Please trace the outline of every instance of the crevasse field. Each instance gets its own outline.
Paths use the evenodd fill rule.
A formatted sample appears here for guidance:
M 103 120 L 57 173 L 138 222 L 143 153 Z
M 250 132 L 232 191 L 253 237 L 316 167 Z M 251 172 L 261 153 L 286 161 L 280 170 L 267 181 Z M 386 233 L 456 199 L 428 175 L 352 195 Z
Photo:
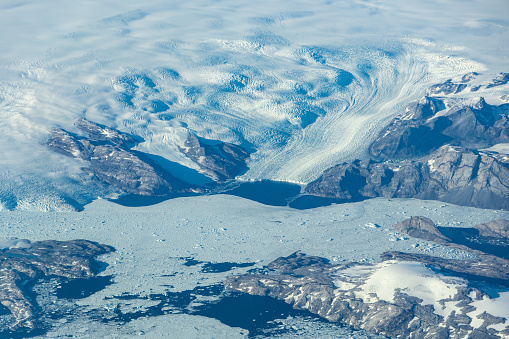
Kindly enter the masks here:
M 497 74 L 507 62 L 507 23 L 504 18 L 508 5 L 505 1 L 431 2 L 426 3 L 401 1 L 258 2 L 254 3 L 231 1 L 153 2 L 125 1 L 119 2 L 3 1 L 0 10 L 2 52 L 0 58 L 1 157 L 2 203 L 6 209 L 41 210 L 66 210 L 66 198 L 90 201 L 99 193 L 79 167 L 83 165 L 52 152 L 44 145 L 53 126 L 76 132 L 72 122 L 80 116 L 145 138 L 137 148 L 190 167 L 195 166 L 176 149 L 189 130 L 205 138 L 234 142 L 257 150 L 243 179 L 273 179 L 303 183 L 312 181 L 325 169 L 341 161 L 362 156 L 378 131 L 411 101 L 421 97 L 428 86 L 455 76 L 474 71 Z
M 56 322 L 48 337 L 67 336 L 122 338 L 142 334 L 148 337 L 230 338 L 247 336 L 247 331 L 200 315 L 174 314 L 140 317 L 124 324 L 102 323 L 82 311 L 108 310 L 112 297 L 126 293 L 141 296 L 118 307 L 135 310 L 148 308 L 153 301 L 142 298 L 150 293 L 191 290 L 197 286 L 221 283 L 228 274 L 246 272 L 244 267 L 222 274 L 204 274 L 194 266 L 183 266 L 183 257 L 208 262 L 255 263 L 256 267 L 299 250 L 338 262 L 347 260 L 376 262 L 380 253 L 387 250 L 407 250 L 461 259 L 469 254 L 406 238 L 389 228 L 392 224 L 412 215 L 424 215 L 445 226 L 470 226 L 498 218 L 509 218 L 508 212 L 459 207 L 437 202 L 380 199 L 299 211 L 284 207 L 266 206 L 234 196 L 219 195 L 181 198 L 146 207 L 121 207 L 101 198 L 115 197 L 118 191 L 106 189 L 81 170 L 83 163 L 51 151 L 46 145 L 51 128 L 59 127 L 78 134 L 73 122 L 78 116 L 144 138 L 136 148 L 191 168 L 199 168 L 178 150 L 190 131 L 204 138 L 231 142 L 255 151 L 241 180 L 267 179 L 306 184 L 337 163 L 363 157 L 379 131 L 409 103 L 422 97 L 429 86 L 472 71 L 491 76 L 506 70 L 509 63 L 509 2 L 502 0 L 360 1 L 154 1 L 110 0 L 68 1 L 2 0 L 0 8 L 0 236 L 34 240 L 82 238 L 111 245 L 118 251 L 101 259 L 110 264 L 101 275 L 113 275 L 114 283 L 77 303 L 74 315 Z M 365 337 L 369 334 L 307 319 L 288 318 L 280 321 L 302 337 Z M 70 201 L 87 204 L 83 212 L 75 212 Z

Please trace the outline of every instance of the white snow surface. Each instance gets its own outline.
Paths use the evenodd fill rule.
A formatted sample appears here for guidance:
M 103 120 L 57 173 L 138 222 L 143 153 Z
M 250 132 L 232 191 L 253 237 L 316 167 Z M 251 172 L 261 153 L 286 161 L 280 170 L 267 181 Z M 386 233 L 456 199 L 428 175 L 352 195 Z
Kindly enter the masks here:
M 468 316 L 472 318 L 472 326 L 476 328 L 480 327 L 483 323 L 483 319 L 479 319 L 476 317 L 485 312 L 498 317 L 505 318 L 505 321 L 497 324 L 488 326 L 488 328 L 493 328 L 498 331 L 501 331 L 509 328 L 509 291 L 502 290 L 497 292 L 497 296 L 492 298 L 486 295 L 479 299 L 475 300 L 471 305 L 475 307 L 475 311 L 469 312 Z
M 376 300 L 384 300 L 389 302 L 393 302 L 395 293 L 398 290 L 404 293 L 421 299 L 423 305 L 432 305 L 436 313 L 446 318 L 454 309 L 457 313 L 459 308 L 447 303 L 447 307 L 441 305 L 440 301 L 453 298 L 457 293 L 457 286 L 466 286 L 466 281 L 459 278 L 444 277 L 436 273 L 422 263 L 414 262 L 398 262 L 388 261 L 378 265 L 375 270 L 361 287 L 363 292 L 361 296 L 365 302 L 374 302 L 373 298 L 368 296 L 371 294 L 376 294 Z
M 304 183 L 314 180 L 325 169 L 339 162 L 363 156 L 370 142 L 390 119 L 403 111 L 406 104 L 422 96 L 428 86 L 471 71 L 494 73 L 506 71 L 508 46 L 500 42 L 509 40 L 507 1 L 402 1 L 273 1 L 241 2 L 229 0 L 209 1 L 65 1 L 5 0 L 0 5 L 0 20 L 2 52 L 0 58 L 0 177 L 0 209 L 72 210 L 68 197 L 78 201 L 106 194 L 80 170 L 84 163 L 50 152 L 44 145 L 51 127 L 60 127 L 79 134 L 72 124 L 76 117 L 81 117 L 144 137 L 139 149 L 197 169 L 177 149 L 189 131 L 206 138 L 244 144 L 257 149 L 242 180 L 273 179 Z

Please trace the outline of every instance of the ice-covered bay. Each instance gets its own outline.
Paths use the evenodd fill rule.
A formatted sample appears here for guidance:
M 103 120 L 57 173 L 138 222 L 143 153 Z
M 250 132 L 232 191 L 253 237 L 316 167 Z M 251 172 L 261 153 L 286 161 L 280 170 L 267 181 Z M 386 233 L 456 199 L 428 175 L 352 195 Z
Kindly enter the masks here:
M 142 296 L 169 291 L 181 291 L 222 282 L 227 275 L 244 273 L 249 268 L 238 268 L 228 272 L 204 273 L 200 265 L 186 266 L 183 257 L 205 262 L 255 263 L 258 268 L 279 257 L 288 255 L 299 250 L 309 254 L 326 257 L 333 262 L 350 261 L 376 262 L 383 251 L 398 250 L 429 254 L 452 258 L 469 258 L 470 254 L 409 238 L 389 226 L 410 216 L 419 215 L 429 217 L 441 226 L 456 226 L 467 227 L 494 219 L 509 218 L 509 212 L 460 207 L 433 201 L 374 199 L 357 203 L 334 205 L 308 210 L 296 210 L 285 207 L 271 207 L 233 196 L 215 195 L 168 200 L 156 205 L 139 208 L 122 207 L 106 200 L 96 200 L 82 212 L 0 212 L 0 236 L 23 238 L 34 240 L 52 239 L 63 240 L 82 238 L 112 245 L 117 251 L 100 259 L 110 264 L 101 275 L 112 275 L 114 283 L 89 297 L 77 302 L 86 309 L 108 308 L 114 298 L 125 293 Z M 153 318 L 139 319 L 127 326 L 125 330 L 168 331 L 166 326 L 189 327 L 189 315 L 175 318 L 167 315 L 155 324 Z M 57 325 L 55 330 L 70 331 L 80 326 L 110 333 L 122 333 L 121 329 L 93 322 L 83 317 L 64 325 Z M 223 334 L 231 330 L 218 324 L 210 329 L 210 319 L 196 318 L 194 326 Z M 142 309 L 153 301 L 141 299 L 127 308 Z

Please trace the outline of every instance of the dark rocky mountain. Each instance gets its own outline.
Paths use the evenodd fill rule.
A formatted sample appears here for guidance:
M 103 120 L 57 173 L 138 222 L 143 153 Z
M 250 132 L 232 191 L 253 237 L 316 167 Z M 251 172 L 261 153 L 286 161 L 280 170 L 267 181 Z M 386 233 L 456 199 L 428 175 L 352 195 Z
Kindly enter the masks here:
M 102 140 L 110 142 L 115 145 L 122 147 L 129 148 L 137 143 L 137 142 L 133 137 L 126 133 L 121 132 L 110 128 L 87 120 L 83 118 L 77 118 L 74 123 L 77 128 L 89 134 L 91 140 L 100 141 Z
M 482 89 L 489 89 L 495 87 L 504 85 L 509 82 L 509 73 L 500 73 L 492 79 L 491 83 L 485 84 L 471 84 L 472 80 L 476 79 L 481 74 L 476 72 L 471 72 L 466 74 L 462 77 L 460 81 L 455 82 L 451 79 L 446 80 L 444 83 L 434 85 L 430 87 L 427 91 L 428 95 L 445 95 L 456 94 L 469 91 L 472 92 L 476 92 Z
M 22 327 L 36 328 L 36 304 L 27 296 L 30 292 L 27 286 L 41 278 L 53 276 L 58 276 L 68 279 L 89 278 L 93 277 L 98 273 L 99 263 L 94 259 L 100 255 L 115 251 L 112 247 L 84 240 L 58 241 L 52 240 L 32 242 L 25 241 L 23 246 L 17 246 L 0 249 L 0 301 L 14 316 L 16 320 L 11 329 Z
M 484 224 L 481 224 L 474 226 L 479 232 L 482 236 L 495 237 L 501 237 L 509 239 L 509 221 L 504 219 L 498 219 L 500 220 L 495 220 L 488 222 Z
M 468 106 L 462 105 L 454 105 L 449 108 L 445 108 L 449 103 L 446 99 L 433 97 L 424 97 L 418 102 L 408 106 L 404 115 L 396 118 L 382 131 L 370 147 L 370 153 L 373 157 L 383 159 L 400 159 L 416 157 L 426 155 L 446 144 L 476 149 L 487 148 L 497 143 L 509 143 L 509 122 L 507 114 L 509 110 L 509 105 L 492 106 L 486 103 L 483 98 Z
M 183 146 L 178 149 L 183 153 L 200 167 L 205 174 L 218 181 L 223 181 L 234 178 L 246 169 L 246 162 L 250 155 L 247 150 L 237 145 L 224 142 L 207 140 L 200 138 L 190 133 Z
M 433 221 L 428 218 L 419 216 L 407 219 L 399 223 L 393 225 L 394 228 L 400 232 L 405 233 L 412 237 L 422 239 L 439 243 L 448 243 L 452 241 L 441 233 L 433 222 Z
M 332 322 L 337 322 L 374 333 L 399 338 L 501 338 L 504 334 L 488 327 L 494 324 L 503 323 L 505 319 L 485 313 L 478 317 L 483 323 L 480 327 L 475 328 L 470 324 L 471 320 L 467 315 L 471 311 L 472 295 L 487 295 L 478 289 L 464 286 L 457 287 L 457 291 L 453 298 L 441 301 L 444 303 L 453 302 L 458 305 L 458 310 L 445 317 L 435 313 L 432 305 L 422 303 L 421 299 L 403 291 L 396 291 L 392 303 L 384 300 L 364 302 L 361 297 L 357 297 L 355 292 L 361 293 L 362 286 L 367 280 L 362 278 L 352 279 L 351 273 L 347 273 L 349 268 L 353 268 L 366 271 L 377 270 L 373 265 L 360 265 L 353 263 L 338 265 L 324 263 L 319 258 L 300 253 L 278 259 L 267 266 L 271 270 L 271 274 L 253 274 L 229 277 L 225 282 L 226 289 L 262 296 L 268 296 L 283 300 L 297 309 L 304 309 L 319 315 Z M 313 265 L 305 264 L 313 261 L 318 262 Z M 342 282 L 349 287 L 340 287 Z
M 91 174 L 100 181 L 121 189 L 126 193 L 142 195 L 164 195 L 189 191 L 189 185 L 174 177 L 152 161 L 141 152 L 130 150 L 137 142 L 131 135 L 79 118 L 75 123 L 76 127 L 89 134 L 88 138 L 79 137 L 61 129 L 54 129 L 50 131 L 51 138 L 47 142 L 51 149 L 62 154 L 83 160 L 86 165 L 82 170 Z
M 444 146 L 428 156 L 411 161 L 389 162 L 380 162 L 369 160 L 340 164 L 325 171 L 322 176 L 305 187 L 305 191 L 311 194 L 324 197 L 351 200 L 359 200 L 376 197 L 403 198 L 413 198 L 437 200 L 462 205 L 484 208 L 509 209 L 509 165 L 498 160 L 489 154 L 458 147 Z
M 306 186 L 305 191 L 313 195 L 350 201 L 355 201 L 375 197 L 432 199 L 467 206 L 497 209 L 509 209 L 509 159 L 506 154 L 489 151 L 478 151 L 498 144 L 509 143 L 509 105 L 505 104 L 497 106 L 489 105 L 482 97 L 474 101 L 449 97 L 438 97 L 437 95 L 451 95 L 467 90 L 474 91 L 470 83 L 478 74 L 469 72 L 458 84 L 449 80 L 444 83 L 433 86 L 428 90 L 428 95 L 408 106 L 405 113 L 397 117 L 382 131 L 369 148 L 371 159 L 364 159 L 340 164 L 327 170 L 317 179 Z M 500 74 L 493 83 L 503 85 L 507 74 Z
M 509 84 L 509 73 L 500 73 L 491 83 L 486 86 L 488 88 L 490 88 L 507 84 L 508 82 Z
M 431 220 L 423 217 L 415 217 L 394 225 L 397 229 L 410 235 L 470 251 L 477 254 L 477 258 L 469 260 L 454 260 L 413 253 L 389 252 L 381 254 L 382 264 L 360 264 L 356 263 L 330 264 L 326 259 L 297 252 L 287 257 L 279 258 L 266 266 L 267 271 L 263 274 L 251 274 L 232 276 L 224 282 L 226 289 L 262 296 L 268 296 L 282 300 L 296 308 L 308 310 L 332 322 L 338 322 L 375 333 L 398 338 L 499 338 L 509 336 L 509 326 L 504 318 L 480 311 L 476 316 L 475 301 L 490 298 L 482 285 L 470 285 L 467 279 L 474 277 L 486 284 L 494 283 L 509 286 L 509 260 L 485 253 L 460 244 L 444 235 Z M 399 288 L 400 282 L 404 287 L 407 281 L 417 281 L 421 289 Z M 415 267 L 433 267 L 427 273 L 415 276 Z M 437 297 L 435 307 L 428 299 L 430 295 Z M 429 283 L 431 294 L 421 290 Z M 441 294 L 439 286 L 452 293 Z M 498 324 L 506 329 L 496 329 L 491 326 Z M 392 290 L 393 296 L 387 300 L 387 292 Z M 396 272 L 408 275 L 391 277 Z M 509 243 L 505 243 L 505 252 L 509 247 Z M 419 266 L 411 266 L 412 261 Z M 394 289 L 388 289 L 392 283 Z
M 463 82 L 469 82 L 463 80 L 459 83 L 453 83 L 451 78 L 443 83 L 434 85 L 429 88 L 427 92 L 431 95 L 443 95 L 456 94 L 461 92 L 469 86 Z M 467 77 L 463 79 L 467 80 L 469 78 Z
M 59 128 L 50 131 L 50 138 L 47 143 L 53 151 L 82 160 L 85 165 L 82 170 L 93 175 L 97 180 L 118 188 L 127 193 L 132 194 L 150 196 L 158 196 L 203 191 L 198 187 L 180 180 L 160 166 L 149 155 L 130 149 L 140 142 L 136 137 L 79 117 L 75 122 L 75 127 L 88 134 L 88 137 L 81 137 Z M 246 168 L 246 161 L 250 155 L 243 147 L 228 143 L 203 139 L 190 134 L 180 151 L 200 166 L 203 172 L 217 181 L 223 181 L 234 178 Z

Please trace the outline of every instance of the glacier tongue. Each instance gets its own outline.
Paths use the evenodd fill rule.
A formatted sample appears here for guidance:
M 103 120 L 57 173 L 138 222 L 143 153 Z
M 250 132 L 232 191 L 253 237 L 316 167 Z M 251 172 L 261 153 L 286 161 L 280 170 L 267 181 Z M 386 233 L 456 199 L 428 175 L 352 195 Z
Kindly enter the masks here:
M 445 15 L 451 27 L 455 28 L 461 15 L 448 16 L 445 11 L 437 16 L 419 16 L 422 27 L 408 34 L 383 34 L 377 29 L 381 23 L 393 25 L 396 21 L 387 17 L 415 15 L 415 8 L 403 2 L 369 9 L 337 3 L 298 3 L 291 10 L 283 3 L 264 2 L 236 5 L 223 0 L 218 4 L 175 4 L 151 3 L 141 6 L 135 2 L 70 7 L 64 0 L 43 5 L 29 0 L 22 6 L 4 6 L 0 14 L 0 21 L 11 33 L 0 38 L 3 46 L 0 92 L 0 142 L 3 146 L 0 162 L 0 176 L 5 184 L 3 208 L 70 210 L 84 201 L 114 193 L 104 193 L 79 171 L 81 163 L 53 155 L 41 147 L 49 137 L 48 131 L 55 127 L 74 132 L 72 124 L 76 118 L 82 117 L 144 138 L 137 149 L 192 168 L 197 167 L 177 150 L 189 131 L 203 138 L 238 144 L 258 150 L 242 180 L 269 179 L 308 183 L 333 164 L 366 154 L 366 147 L 388 119 L 399 113 L 408 102 L 419 97 L 426 87 L 449 78 L 471 72 L 480 72 L 501 66 L 494 58 L 471 58 L 474 50 L 450 44 L 456 37 L 467 46 L 488 52 L 494 48 L 489 40 L 481 44 L 474 33 L 471 42 L 452 29 L 447 34 L 436 30 L 432 25 Z M 482 20 L 497 14 L 487 6 L 476 14 Z M 492 35 L 488 28 L 473 23 L 469 27 Z M 20 174 L 27 187 L 19 191 Z M 426 31 L 435 41 L 422 39 Z M 471 7 L 463 6 L 460 10 L 470 13 Z M 337 13 L 345 13 L 341 20 L 337 21 Z M 72 192 L 81 191 L 79 200 Z M 224 17 L 226 8 L 233 14 Z M 355 28 L 364 23 L 363 30 Z

